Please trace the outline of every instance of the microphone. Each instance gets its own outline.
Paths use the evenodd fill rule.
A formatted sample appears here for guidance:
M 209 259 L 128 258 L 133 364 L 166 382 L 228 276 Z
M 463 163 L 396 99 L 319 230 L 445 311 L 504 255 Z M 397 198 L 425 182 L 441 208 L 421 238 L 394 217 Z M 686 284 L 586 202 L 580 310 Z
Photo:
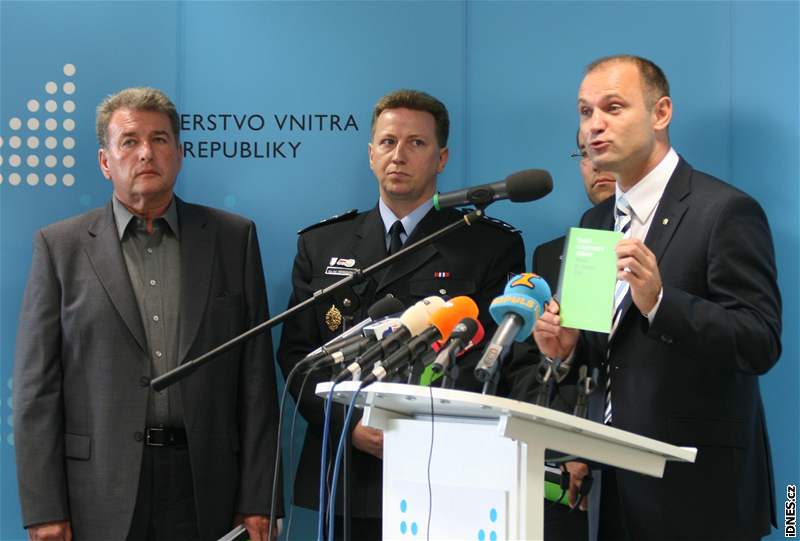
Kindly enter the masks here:
M 484 383 L 492 379 L 504 357 L 509 353 L 511 344 L 515 341 L 522 342 L 530 336 L 536 319 L 543 311 L 544 304 L 552 298 L 550 288 L 544 279 L 534 273 L 524 273 L 513 277 L 507 284 L 503 294 L 492 301 L 489 310 L 492 317 L 498 324 L 498 328 L 486 348 L 474 371 L 475 378 Z
M 398 330 L 403 325 L 398 317 L 389 317 L 371 323 L 363 327 L 361 334 L 348 337 L 337 342 L 331 346 L 326 346 L 322 348 L 327 354 L 316 360 L 312 370 L 338 365 L 354 359 L 366 351 L 369 346 Z
M 579 377 L 577 385 L 578 393 L 573 413 L 576 417 L 587 418 L 588 413 L 587 402 L 588 397 L 596 388 L 599 377 L 599 368 L 593 367 L 591 375 L 588 375 L 588 366 L 582 365 L 579 369 Z
M 387 295 L 370 306 L 367 311 L 368 317 L 363 320 L 351 328 L 346 332 L 330 340 L 307 355 L 301 362 L 316 362 L 328 357 L 335 349 L 339 349 L 358 342 L 363 339 L 366 333 L 365 328 L 377 321 L 385 318 L 390 315 L 402 312 L 405 308 L 400 300 L 391 295 Z
M 401 345 L 383 361 L 381 365 L 374 368 L 372 372 L 360 383 L 362 388 L 376 381 L 381 381 L 388 375 L 395 372 L 404 364 L 424 353 L 436 340 L 447 341 L 458 322 L 465 318 L 477 319 L 478 311 L 477 304 L 468 296 L 460 296 L 452 299 L 430 315 L 430 326 L 415 336 L 405 344 Z
M 450 339 L 443 348 L 440 349 L 436 358 L 430 368 L 435 374 L 444 371 L 455 358 L 460 353 L 480 342 L 483 336 L 483 329 L 478 320 L 471 318 L 464 318 L 456 325 L 451 334 Z
M 527 202 L 539 199 L 550 193 L 553 186 L 551 175 L 546 170 L 538 169 L 528 169 L 511 174 L 501 181 L 453 191 L 444 194 L 438 193 L 433 196 L 434 207 L 438 210 L 446 208 L 472 205 L 481 208 L 495 201 L 509 199 L 513 202 Z
M 400 317 L 401 324 L 399 329 L 371 346 L 354 362 L 341 371 L 334 380 L 336 384 L 350 377 L 357 377 L 364 368 L 371 365 L 381 358 L 397 349 L 401 342 L 417 335 L 427 327 L 431 314 L 446 303 L 441 297 L 432 296 L 424 299 L 406 310 Z

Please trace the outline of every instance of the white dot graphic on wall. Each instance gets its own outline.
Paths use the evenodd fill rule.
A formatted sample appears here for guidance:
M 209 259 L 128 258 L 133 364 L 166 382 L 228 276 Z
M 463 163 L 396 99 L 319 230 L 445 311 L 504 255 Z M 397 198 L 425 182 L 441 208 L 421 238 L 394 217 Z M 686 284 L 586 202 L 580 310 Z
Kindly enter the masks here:
M 74 78 L 78 70 L 74 63 L 60 63 L 57 69 L 35 84 L 33 91 L 10 110 L 11 115 L 0 118 L 0 122 L 6 122 L 12 133 L 4 140 L 0 136 L 0 148 L 5 144 L 15 152 L 0 159 L 0 166 L 10 168 L 4 178 L 0 177 L 0 184 L 37 186 L 42 183 L 48 186 L 73 186 L 77 180 L 73 171 L 77 163 L 75 153 L 59 154 L 59 146 L 70 152 L 76 147 L 76 138 L 69 132 L 75 132 L 77 125 L 74 115 L 78 107 L 75 97 L 77 93 L 77 82 Z M 46 155 L 36 153 L 40 146 L 49 150 Z
M 0 155 L 0 166 L 2 166 L 4 160 L 2 155 Z

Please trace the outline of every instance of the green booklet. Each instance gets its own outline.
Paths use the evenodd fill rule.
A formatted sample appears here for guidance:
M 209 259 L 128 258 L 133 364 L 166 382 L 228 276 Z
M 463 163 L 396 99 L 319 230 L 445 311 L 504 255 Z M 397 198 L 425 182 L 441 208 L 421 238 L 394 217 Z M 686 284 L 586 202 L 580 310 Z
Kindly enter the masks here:
M 611 330 L 613 311 L 613 298 L 616 281 L 616 261 L 615 246 L 622 237 L 622 233 L 611 231 L 580 228 L 571 228 L 565 241 L 564 256 L 559 281 L 561 325 L 565 327 L 607 333 Z

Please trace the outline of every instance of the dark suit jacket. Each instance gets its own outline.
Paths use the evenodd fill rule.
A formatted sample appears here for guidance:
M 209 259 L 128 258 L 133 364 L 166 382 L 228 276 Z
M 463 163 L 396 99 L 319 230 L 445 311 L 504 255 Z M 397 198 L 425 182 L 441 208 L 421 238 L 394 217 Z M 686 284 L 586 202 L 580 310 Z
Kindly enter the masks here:
M 495 327 L 488 312 L 488 306 L 492 299 L 501 293 L 511 273 L 521 272 L 524 268 L 524 248 L 520 235 L 494 223 L 480 222 L 455 231 L 391 266 L 386 272 L 368 281 L 355 291 L 362 306 L 354 316 L 356 322 L 366 317 L 366 310 L 374 301 L 391 293 L 407 307 L 429 295 L 470 295 L 479 305 L 481 321 L 489 335 Z M 372 211 L 350 216 L 346 219 L 312 228 L 300 235 L 293 271 L 293 292 L 289 302 L 291 306 L 310 297 L 313 292 L 338 280 L 341 276 L 324 274 L 333 258 L 353 258 L 356 268 L 364 268 L 386 256 L 384 228 L 377 206 Z M 318 506 L 319 470 L 324 412 L 323 401 L 313 394 L 316 383 L 331 379 L 331 373 L 312 375 L 299 398 L 300 411 L 309 424 L 295 480 L 295 504 L 312 509 Z M 284 324 L 278 356 L 284 375 L 310 351 L 341 332 L 341 328 L 331 332 L 325 322 L 325 315 L 333 303 L 344 311 L 340 303 L 328 301 L 302 312 Z M 353 448 L 351 474 L 351 515 L 358 517 L 381 517 L 382 461 Z M 412 233 L 407 243 L 417 240 L 461 219 L 462 213 L 452 210 L 439 211 L 432 210 L 422 220 Z M 472 367 L 468 361 L 458 383 L 473 388 L 478 384 L 471 377 Z M 332 442 L 337 442 L 343 423 L 341 416 L 334 416 L 331 433 Z M 297 378 L 290 389 L 298 397 L 302 378 Z M 436 273 L 450 273 L 446 278 Z M 341 500 L 336 510 L 343 510 Z
M 151 364 L 142 321 L 124 261 L 110 205 L 46 227 L 35 235 L 33 260 L 20 318 L 14 379 L 14 419 L 21 506 L 25 525 L 69 519 L 76 539 L 116 540 L 126 538 L 138 488 Z M 275 386 L 271 342 L 268 332 L 206 365 L 179 383 L 193 476 L 199 531 L 203 539 L 215 539 L 231 528 L 234 512 L 268 513 L 274 452 L 277 439 Z M 184 363 L 268 318 L 267 299 L 254 223 L 232 214 L 179 201 L 181 276 L 179 358 Z
M 613 426 L 677 445 L 699 448 L 695 464 L 668 463 L 662 480 L 621 470 L 617 471 L 618 487 L 625 518 L 633 539 L 689 539 L 716 540 L 753 539 L 767 534 L 774 517 L 772 470 L 758 376 L 771 368 L 780 355 L 781 309 L 771 236 L 765 213 L 752 198 L 719 180 L 697 171 L 681 159 L 663 194 L 645 242 L 656 256 L 663 285 L 663 298 L 651 326 L 631 303 L 629 293 L 619 326 L 609 345 L 607 334 L 583 332 L 576 353 L 596 365 L 604 363 L 607 348 L 612 372 Z M 613 229 L 613 198 L 586 212 L 581 227 Z M 594 393 L 590 398 L 591 414 L 600 421 L 604 393 Z M 596 511 L 600 486 L 595 485 L 589 513 Z

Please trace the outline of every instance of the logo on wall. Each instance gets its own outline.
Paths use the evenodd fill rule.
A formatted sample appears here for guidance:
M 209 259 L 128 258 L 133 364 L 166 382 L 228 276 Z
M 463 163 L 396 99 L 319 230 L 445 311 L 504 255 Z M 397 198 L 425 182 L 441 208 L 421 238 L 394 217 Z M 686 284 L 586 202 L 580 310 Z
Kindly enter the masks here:
M 68 63 L 62 66 L 63 76 L 59 75 L 44 83 L 40 92 L 28 97 L 27 101 L 19 106 L 19 111 L 7 118 L 0 119 L 2 123 L 0 134 L 0 184 L 18 186 L 24 183 L 30 186 L 36 186 L 42 183 L 48 186 L 62 185 L 74 186 L 76 179 L 72 171 L 76 163 L 74 152 L 76 141 L 72 134 L 76 126 L 74 115 L 76 107 L 74 97 L 76 90 L 74 79 L 76 66 Z

